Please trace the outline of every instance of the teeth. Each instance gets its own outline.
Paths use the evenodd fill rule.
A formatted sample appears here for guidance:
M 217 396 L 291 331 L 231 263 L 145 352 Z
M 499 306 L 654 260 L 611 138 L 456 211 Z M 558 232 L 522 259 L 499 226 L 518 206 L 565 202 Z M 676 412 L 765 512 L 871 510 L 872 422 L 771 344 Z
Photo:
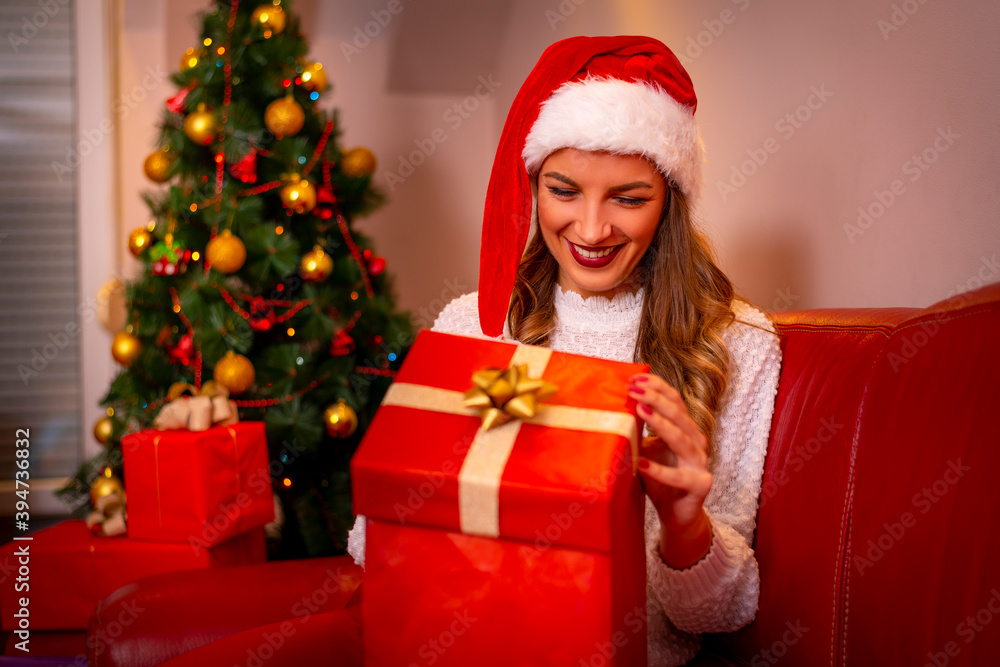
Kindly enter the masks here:
M 605 257 L 609 255 L 617 246 L 608 247 L 598 251 L 589 251 L 575 244 L 573 244 L 576 251 L 585 258 L 594 259 Z

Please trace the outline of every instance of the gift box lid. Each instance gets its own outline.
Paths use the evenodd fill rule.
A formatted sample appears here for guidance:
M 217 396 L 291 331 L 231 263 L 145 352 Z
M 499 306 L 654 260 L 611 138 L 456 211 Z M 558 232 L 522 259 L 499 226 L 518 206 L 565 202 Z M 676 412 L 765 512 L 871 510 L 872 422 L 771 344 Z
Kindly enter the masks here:
M 641 428 L 626 387 L 629 376 L 649 371 L 645 364 L 622 363 L 525 346 L 421 330 L 351 462 L 355 511 L 372 519 L 442 528 L 446 530 L 603 551 L 609 550 L 621 512 L 642 512 L 642 492 L 632 466 L 632 448 Z M 542 402 L 534 418 L 513 421 L 483 434 L 480 412 L 463 406 L 463 397 L 473 384 L 472 374 L 485 368 L 504 369 L 526 363 L 528 375 L 555 384 L 556 393 Z M 510 440 L 514 445 L 498 455 L 496 441 Z M 481 528 L 485 501 L 486 526 L 492 521 L 496 528 Z

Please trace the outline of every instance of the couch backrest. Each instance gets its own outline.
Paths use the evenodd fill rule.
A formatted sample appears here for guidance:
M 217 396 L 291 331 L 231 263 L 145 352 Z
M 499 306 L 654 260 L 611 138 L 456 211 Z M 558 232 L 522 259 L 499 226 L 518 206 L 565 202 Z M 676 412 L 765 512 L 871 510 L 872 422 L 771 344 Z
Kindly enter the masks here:
M 862 406 L 853 484 L 848 488 L 849 518 L 841 604 L 840 650 L 843 664 L 964 665 L 996 664 L 1000 653 L 1000 375 L 1000 285 L 994 285 L 937 304 L 897 327 L 877 360 Z
M 781 313 L 775 317 L 783 337 L 783 364 L 764 475 L 755 545 L 761 576 L 760 608 L 756 620 L 738 633 L 718 638 L 730 656 L 751 665 L 930 664 L 929 654 L 946 650 L 948 641 L 963 643 L 968 633 L 958 636 L 955 625 L 988 604 L 993 589 L 1000 590 L 1000 570 L 991 573 L 985 565 L 991 556 L 999 565 L 1000 479 L 993 483 L 989 474 L 1000 461 L 1000 424 L 992 415 L 1000 406 L 1000 356 L 995 345 L 1000 333 L 1000 288 L 998 284 L 925 309 L 830 309 Z M 999 615 L 990 640 L 975 639 L 960 657 L 971 661 L 984 650 L 998 651 Z M 926 486 L 939 499 L 918 497 Z M 1000 592 L 994 606 L 1000 613 Z

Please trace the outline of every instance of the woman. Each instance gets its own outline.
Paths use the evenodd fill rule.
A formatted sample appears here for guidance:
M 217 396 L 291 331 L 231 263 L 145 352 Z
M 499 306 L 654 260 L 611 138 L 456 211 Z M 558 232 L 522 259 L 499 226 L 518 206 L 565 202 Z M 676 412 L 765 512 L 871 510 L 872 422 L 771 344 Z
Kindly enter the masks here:
M 780 362 L 780 347 L 767 316 L 734 296 L 731 283 L 714 264 L 706 242 L 693 227 L 690 208 L 698 197 L 702 151 L 694 118 L 696 99 L 689 77 L 672 53 L 659 41 L 641 37 L 575 37 L 554 44 L 544 54 L 520 90 L 507 119 L 491 177 L 484 218 L 479 292 L 460 297 L 446 307 L 433 329 L 456 334 L 496 337 L 607 359 L 648 363 L 652 372 L 633 377 L 627 391 L 638 402 L 637 414 L 655 435 L 646 439 L 638 465 L 646 491 L 647 581 L 650 665 L 680 665 L 696 655 L 699 633 L 735 630 L 749 622 L 756 612 L 759 584 L 751 543 Z M 348 547 L 359 563 L 363 561 L 364 521 L 359 517 Z M 524 251 L 532 222 L 536 233 Z

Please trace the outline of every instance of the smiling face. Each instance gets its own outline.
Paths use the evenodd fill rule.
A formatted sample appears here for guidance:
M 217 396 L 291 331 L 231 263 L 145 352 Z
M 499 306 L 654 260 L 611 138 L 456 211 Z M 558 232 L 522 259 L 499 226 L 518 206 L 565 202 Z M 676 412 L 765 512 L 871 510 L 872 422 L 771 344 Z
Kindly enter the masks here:
M 638 265 L 655 236 L 667 196 L 664 179 L 650 161 L 638 155 L 621 155 L 564 148 L 549 155 L 540 168 L 538 178 L 538 223 L 545 243 L 559 265 L 559 284 L 565 290 L 572 290 L 586 297 L 597 295 L 610 296 L 619 291 L 637 289 L 633 279 Z

